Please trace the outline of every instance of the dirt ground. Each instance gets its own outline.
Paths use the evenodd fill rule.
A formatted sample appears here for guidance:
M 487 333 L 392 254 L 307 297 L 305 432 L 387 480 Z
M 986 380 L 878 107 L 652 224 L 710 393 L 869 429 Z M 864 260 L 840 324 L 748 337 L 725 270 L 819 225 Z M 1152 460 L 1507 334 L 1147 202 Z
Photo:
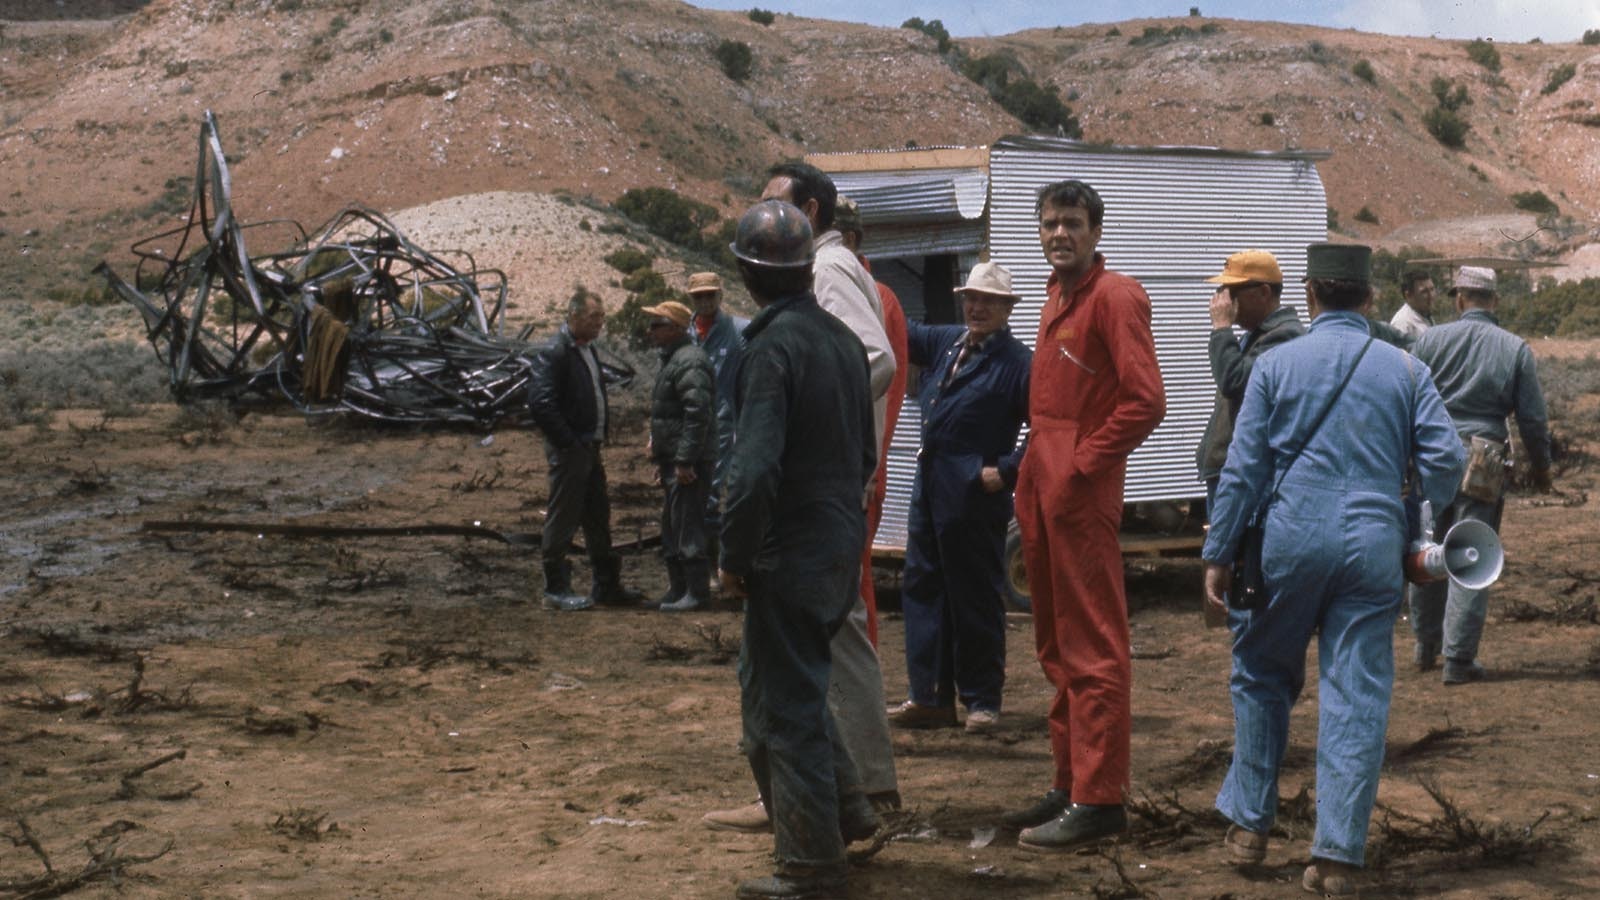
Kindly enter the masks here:
M 738 880 L 768 872 L 770 838 L 706 831 L 701 813 L 750 801 L 754 790 L 737 748 L 736 610 L 674 615 L 638 610 L 549 613 L 534 603 L 537 563 L 528 549 L 474 537 L 295 538 L 245 533 L 149 533 L 145 522 L 185 518 L 350 525 L 465 524 L 536 533 L 544 500 L 543 458 L 534 434 L 417 433 L 256 414 L 237 422 L 157 404 L 128 419 L 81 411 L 0 433 L 0 833 L 0 896 L 165 897 L 729 897 Z M 1128 562 L 1135 662 L 1133 834 L 1106 852 L 1042 857 L 1019 851 L 996 817 L 1048 787 L 1047 687 L 1032 658 L 1030 619 L 1011 619 L 1006 707 L 998 734 L 973 737 L 956 730 L 895 734 L 905 814 L 899 837 L 853 873 L 852 898 L 1271 897 L 1294 895 L 1308 851 L 1314 755 L 1315 677 L 1295 714 L 1280 826 L 1265 866 L 1236 871 L 1220 851 L 1221 824 L 1209 810 L 1232 744 L 1225 633 L 1200 628 L 1197 561 L 1153 559 Z M 1389 759 L 1370 842 L 1377 886 L 1366 896 L 1573 897 L 1600 895 L 1600 646 L 1592 463 L 1563 468 L 1557 497 L 1512 496 L 1506 512 L 1507 573 L 1493 603 L 1484 654 L 1489 681 L 1455 689 L 1401 667 L 1389 736 Z M 608 450 L 619 541 L 651 533 L 654 497 L 635 445 Z M 882 632 L 888 697 L 904 696 L 903 625 L 890 611 Z M 628 581 L 652 595 L 665 585 L 656 557 L 646 550 L 627 555 Z M 1403 621 L 1394 642 L 1403 662 L 1411 646 Z M 1592 424 L 1597 396 L 1573 405 Z M 1595 453 L 1593 424 L 1580 445 Z

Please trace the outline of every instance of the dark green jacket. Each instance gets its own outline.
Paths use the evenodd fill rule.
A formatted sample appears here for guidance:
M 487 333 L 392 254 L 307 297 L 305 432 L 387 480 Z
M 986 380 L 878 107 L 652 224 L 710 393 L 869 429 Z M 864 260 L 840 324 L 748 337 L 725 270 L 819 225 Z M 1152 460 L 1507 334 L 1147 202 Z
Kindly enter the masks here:
M 1212 413 L 1196 455 L 1196 462 L 1202 481 L 1218 477 L 1226 459 L 1228 446 L 1232 439 L 1234 420 L 1238 413 L 1254 362 L 1263 352 L 1307 333 L 1305 328 L 1292 307 L 1282 305 L 1246 336 L 1242 348 L 1231 327 L 1212 330 L 1208 348 L 1211 370 L 1217 389 Z
M 866 351 L 860 339 L 807 293 L 785 297 L 762 309 L 745 331 L 746 348 L 739 364 L 736 395 L 737 437 L 724 483 L 725 501 L 721 532 L 722 569 L 737 575 L 781 570 L 802 577 L 809 572 L 856 565 L 866 541 L 863 493 L 876 468 L 873 402 Z
M 653 460 L 659 463 L 691 464 L 716 459 L 715 422 L 715 381 L 711 365 L 705 353 L 685 335 L 679 343 L 661 350 L 662 367 L 657 377 L 652 397 L 650 431 Z

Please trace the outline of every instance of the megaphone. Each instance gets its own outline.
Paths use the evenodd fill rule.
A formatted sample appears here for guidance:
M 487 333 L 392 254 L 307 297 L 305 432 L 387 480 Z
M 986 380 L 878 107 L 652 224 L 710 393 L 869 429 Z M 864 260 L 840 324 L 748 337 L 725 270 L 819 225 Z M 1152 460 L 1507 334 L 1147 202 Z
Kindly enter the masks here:
M 1480 590 L 1495 583 L 1503 570 L 1504 556 L 1502 545 L 1495 531 L 1486 523 L 1471 519 L 1464 519 L 1451 526 L 1441 544 L 1424 539 L 1413 542 L 1405 560 L 1406 580 L 1418 584 L 1437 582 L 1446 578 L 1466 589 Z

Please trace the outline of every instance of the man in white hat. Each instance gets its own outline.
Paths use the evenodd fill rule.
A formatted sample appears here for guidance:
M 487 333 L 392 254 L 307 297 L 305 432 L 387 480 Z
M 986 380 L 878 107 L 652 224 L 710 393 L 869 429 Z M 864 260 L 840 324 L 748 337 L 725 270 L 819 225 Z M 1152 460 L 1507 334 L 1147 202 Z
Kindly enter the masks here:
M 1435 511 L 1435 539 L 1440 539 L 1455 522 L 1468 518 L 1484 521 L 1498 532 L 1504 505 L 1501 482 L 1508 434 L 1507 417 L 1514 414 L 1535 485 L 1542 491 L 1551 488 L 1551 460 L 1546 408 L 1532 353 L 1524 340 L 1500 327 L 1494 314 L 1498 300 L 1494 269 L 1462 266 L 1450 292 L 1460 315 L 1456 321 L 1433 327 L 1419 337 L 1412 353 L 1432 370 L 1434 380 L 1459 436 L 1469 449 L 1468 472 L 1461 491 L 1448 509 Z M 1470 590 L 1450 581 L 1411 587 L 1411 619 L 1416 638 L 1414 661 L 1420 672 L 1433 668 L 1441 651 L 1445 658 L 1442 679 L 1447 686 L 1482 680 L 1487 671 L 1476 661 L 1488 603 L 1488 589 Z
M 966 325 L 908 324 L 909 361 L 923 368 L 917 394 L 922 420 L 922 439 L 912 491 L 902 591 L 909 698 L 890 712 L 891 724 L 911 728 L 955 726 L 957 697 L 967 709 L 965 729 L 972 734 L 990 731 L 998 724 L 1005 673 L 1004 539 L 1012 514 L 1012 490 L 1023 453 L 1017 437 L 1028 412 L 1028 387 L 1033 353 L 1009 331 L 1008 320 L 1018 297 L 1012 290 L 1010 272 L 996 263 L 978 263 L 960 290 Z

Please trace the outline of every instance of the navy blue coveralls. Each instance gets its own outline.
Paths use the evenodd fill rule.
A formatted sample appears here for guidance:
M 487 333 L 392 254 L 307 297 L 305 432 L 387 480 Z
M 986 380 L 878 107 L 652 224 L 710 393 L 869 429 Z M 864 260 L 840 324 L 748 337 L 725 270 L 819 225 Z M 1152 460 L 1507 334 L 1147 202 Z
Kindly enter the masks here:
M 993 333 L 951 373 L 968 330 L 962 325 L 942 325 L 908 324 L 909 360 L 924 368 L 917 394 L 922 420 L 922 438 L 911 501 L 902 594 L 910 700 L 922 706 L 953 706 L 957 690 L 966 708 L 1000 712 L 1004 679 L 1005 625 L 1003 556 L 1005 533 L 1013 512 L 1011 491 L 1023 453 L 1016 444 L 1019 431 L 1027 416 L 1032 353 L 1005 328 Z M 985 466 L 997 466 L 1008 489 L 986 494 L 979 478 Z

